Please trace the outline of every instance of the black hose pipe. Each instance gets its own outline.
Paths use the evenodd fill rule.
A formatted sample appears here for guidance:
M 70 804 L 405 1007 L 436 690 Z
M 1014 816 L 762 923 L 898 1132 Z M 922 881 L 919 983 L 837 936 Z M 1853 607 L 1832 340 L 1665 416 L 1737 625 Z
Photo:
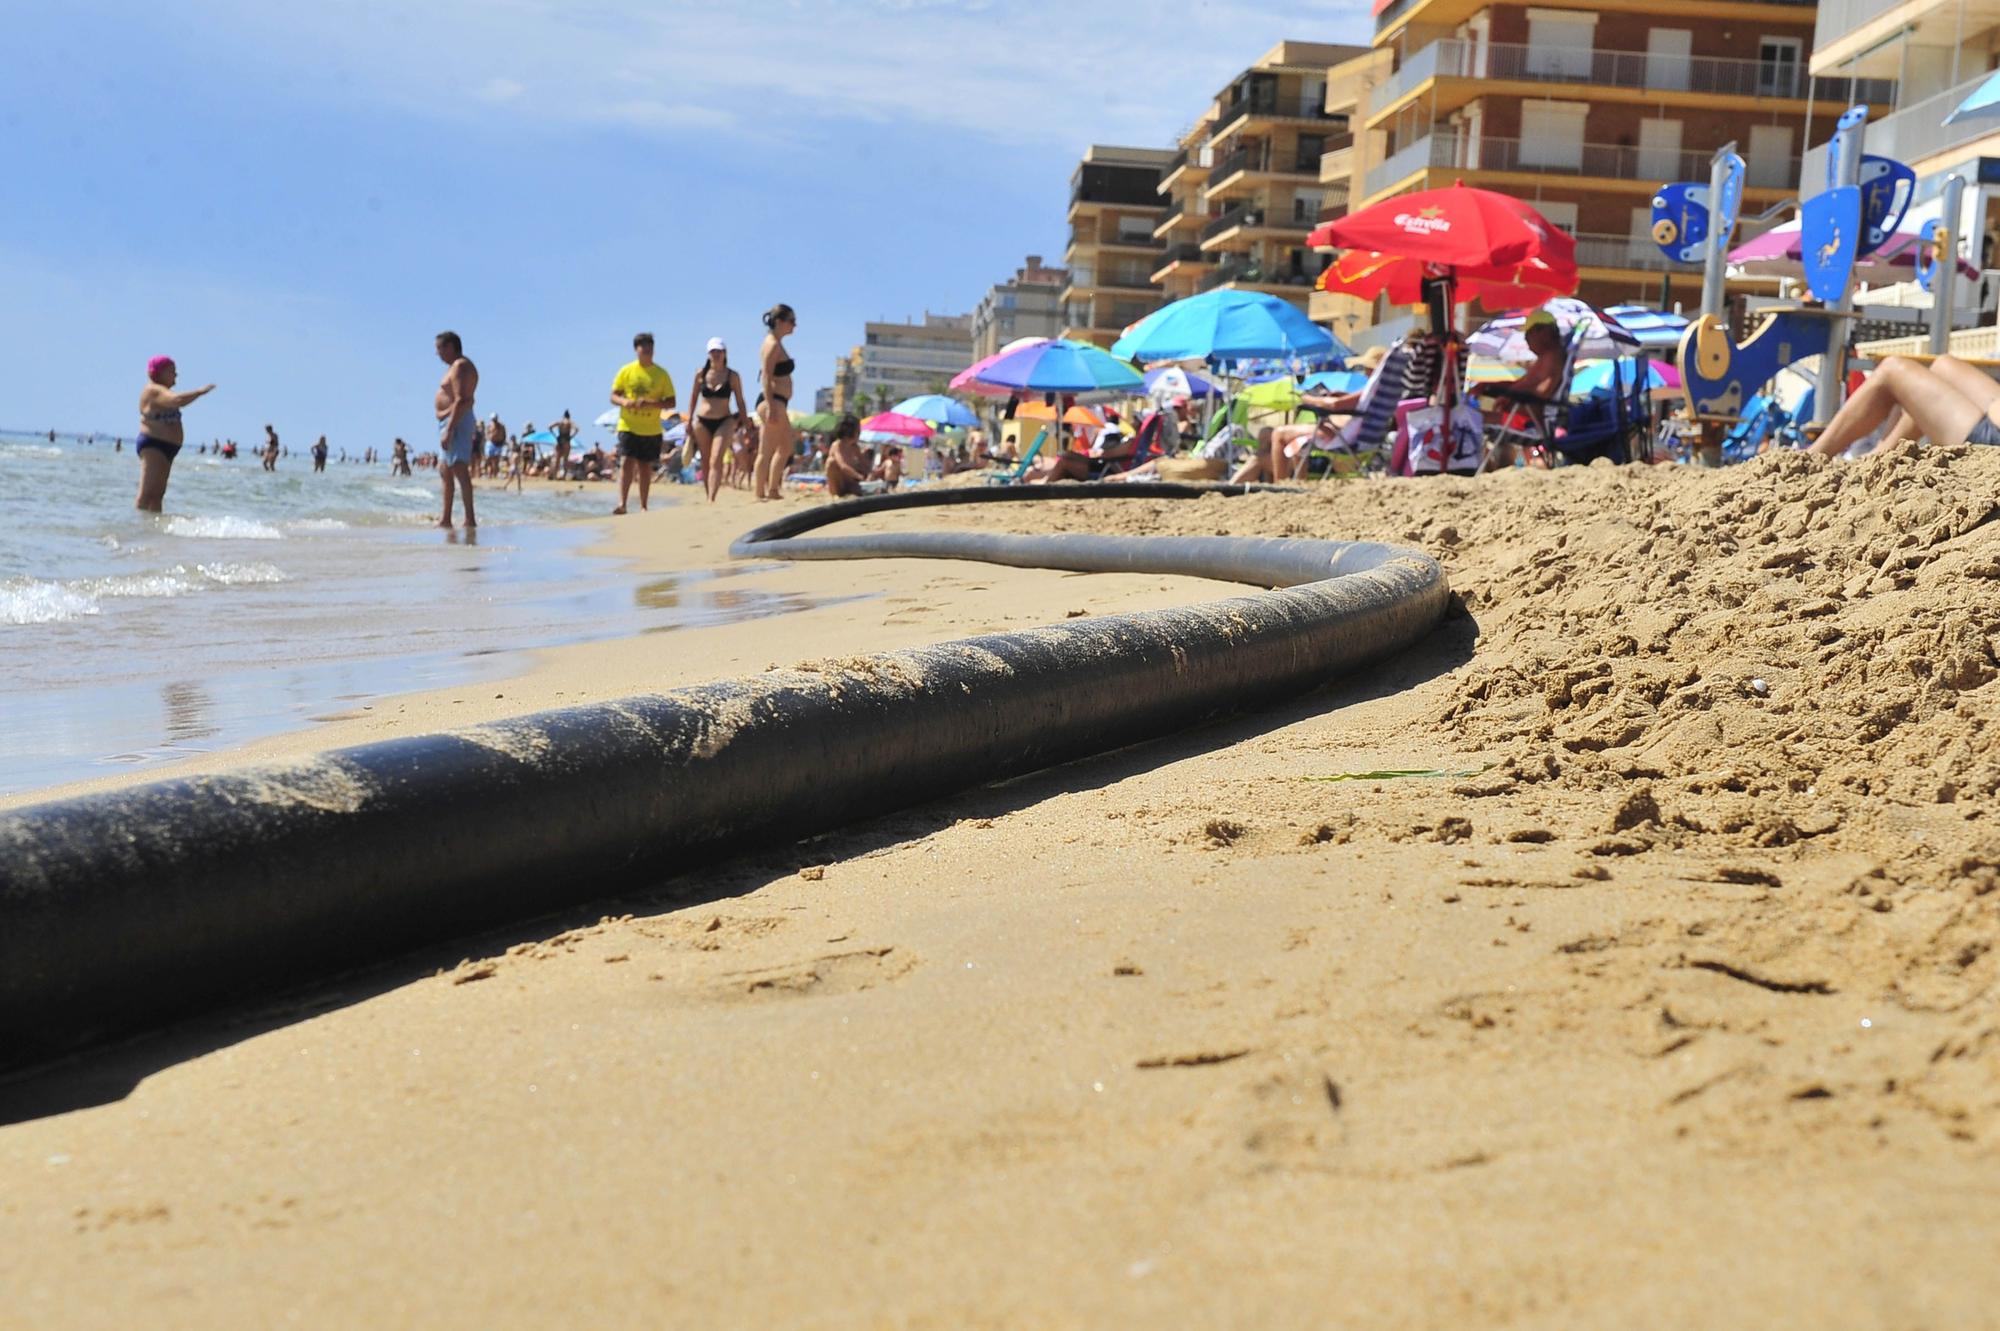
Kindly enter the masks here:
M 578 904 L 657 878 L 718 847 L 780 843 L 965 788 L 1110 750 L 1304 692 L 1421 637 L 1446 609 L 1447 582 L 1431 558 L 1385 545 L 1290 539 L 912 534 L 799 541 L 797 532 L 864 513 L 925 505 L 1057 499 L 1191 498 L 1221 488 L 1126 486 L 920 492 L 828 505 L 783 518 L 737 541 L 732 554 L 789 558 L 940 557 L 1070 569 L 1194 575 L 1278 588 L 1177 609 L 1100 617 L 534 715 L 432 735 L 361 745 L 293 763 L 160 782 L 0 814 L 0 1065 L 14 1064 L 497 924 Z

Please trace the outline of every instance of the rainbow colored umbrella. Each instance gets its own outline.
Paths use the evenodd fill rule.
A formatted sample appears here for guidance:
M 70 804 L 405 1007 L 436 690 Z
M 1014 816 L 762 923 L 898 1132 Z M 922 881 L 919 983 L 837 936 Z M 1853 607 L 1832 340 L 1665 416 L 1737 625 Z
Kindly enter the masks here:
M 1072 394 L 1118 391 L 1143 392 L 1144 379 L 1132 366 L 1093 345 L 1066 339 L 1045 339 L 977 362 L 952 380 L 951 388 L 1006 393 L 1030 391 Z

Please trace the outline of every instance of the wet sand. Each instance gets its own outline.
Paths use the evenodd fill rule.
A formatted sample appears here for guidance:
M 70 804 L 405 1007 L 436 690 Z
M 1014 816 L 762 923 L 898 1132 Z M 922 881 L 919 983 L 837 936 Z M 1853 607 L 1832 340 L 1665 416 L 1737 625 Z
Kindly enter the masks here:
M 1428 644 L 1370 675 L 1265 713 L 664 880 L 657 890 L 404 961 L 305 997 L 189 1026 L 0 1090 L 0 1273 L 25 1324 L 1088 1326 L 1135 1324 L 1990 1326 L 2000 1202 L 2000 898 L 1995 829 L 2000 458 L 1942 449 L 1847 467 L 1782 456 L 1723 472 L 1594 468 L 1482 481 L 1330 486 L 1304 496 L 895 516 L 881 525 L 1330 535 L 1400 540 L 1440 554 L 1465 605 Z M 784 618 L 548 652 L 520 681 L 398 700 L 258 748 L 266 756 L 720 675 L 1208 594 L 1215 587 L 895 561 L 773 571 L 786 586 L 868 588 L 870 599 Z M 710 566 L 760 511 L 660 514 L 613 530 L 614 550 L 660 569 Z

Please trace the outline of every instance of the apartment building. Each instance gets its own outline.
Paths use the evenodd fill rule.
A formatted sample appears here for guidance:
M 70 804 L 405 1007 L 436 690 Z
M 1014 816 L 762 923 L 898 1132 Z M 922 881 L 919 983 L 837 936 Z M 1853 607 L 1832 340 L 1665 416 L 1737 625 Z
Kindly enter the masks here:
M 1918 174 L 1916 200 L 1903 228 L 1909 230 L 1938 213 L 1944 177 L 1957 172 L 1966 180 L 1964 210 L 1955 229 L 1965 240 L 1964 256 L 1983 270 L 2000 267 L 2000 119 L 1976 119 L 1946 127 L 1942 122 L 2000 63 L 2000 8 L 1975 0 L 1826 0 L 1818 8 L 1809 68 L 1815 78 L 1893 84 L 1893 101 L 1873 114 L 1864 139 L 1865 152 L 1904 161 Z M 1816 190 L 1825 183 L 1825 145 L 1842 106 L 1828 103 L 1814 109 L 1812 144 L 1802 168 L 1803 189 Z
M 1372 48 L 1330 67 L 1327 73 L 1327 108 L 1330 118 L 1345 120 L 1347 133 L 1333 137 L 1320 159 L 1321 220 L 1331 220 L 1343 215 L 1364 197 L 1367 175 L 1383 161 L 1386 135 L 1382 130 L 1365 128 L 1373 92 L 1392 72 L 1393 57 L 1389 48 Z M 1309 316 L 1346 342 L 1374 323 L 1374 304 L 1349 295 L 1314 290 L 1307 308 Z
M 926 312 L 921 322 L 868 321 L 864 326 L 864 341 L 836 363 L 831 411 L 878 410 L 912 395 L 943 391 L 951 378 L 972 363 L 972 315 L 940 315 Z
M 1068 218 L 1071 236 L 1064 254 L 1068 278 L 1060 294 L 1061 335 L 1109 346 L 1127 326 L 1164 303 L 1152 278 L 1161 244 L 1153 235 L 1160 207 L 1157 186 L 1162 171 L 1175 154 L 1170 150 L 1092 144 L 1072 174 Z
M 1361 204 L 1458 180 L 1527 198 L 1553 222 L 1576 235 L 1583 297 L 1605 305 L 1628 299 L 1693 299 L 1701 281 L 1698 266 L 1671 264 L 1650 240 L 1650 197 L 1660 182 L 1707 179 L 1712 151 L 1734 140 L 1748 165 L 1743 213 L 1751 215 L 1796 192 L 1809 117 L 1860 100 L 1887 111 L 1896 103 L 1898 80 L 1892 75 L 1815 77 L 1807 68 L 1815 31 L 1815 5 L 1781 0 L 1626 0 L 1614 7 L 1549 0 L 1542 5 L 1490 4 L 1482 0 L 1377 0 L 1375 47 L 1390 51 L 1394 69 L 1370 92 L 1365 127 L 1385 134 L 1384 159 L 1364 175 Z
M 991 287 L 971 315 L 972 359 L 977 360 L 994 354 L 1009 343 L 1024 337 L 1055 337 L 1062 331 L 1061 295 L 1070 278 L 1066 269 L 1045 266 L 1040 255 L 1030 255 L 1010 280 Z
M 1221 288 L 1254 289 L 1278 295 L 1305 309 L 1323 259 L 1303 243 L 1308 232 L 1318 224 L 1329 203 L 1320 180 L 1323 156 L 1350 143 L 1348 116 L 1328 110 L 1329 69 L 1366 53 L 1368 48 L 1286 40 L 1268 50 L 1220 91 L 1206 120 L 1209 164 L 1201 189 L 1206 215 L 1197 239 L 1206 267 L 1195 283 L 1197 291 Z
M 1153 236 L 1161 248 L 1155 256 L 1151 282 L 1161 290 L 1163 304 L 1197 294 L 1213 266 L 1211 258 L 1201 247 L 1201 233 L 1208 223 L 1206 184 L 1213 157 L 1209 140 L 1217 113 L 1213 105 L 1179 137 L 1176 149 L 1161 173 L 1156 188 L 1164 203 L 1155 221 Z

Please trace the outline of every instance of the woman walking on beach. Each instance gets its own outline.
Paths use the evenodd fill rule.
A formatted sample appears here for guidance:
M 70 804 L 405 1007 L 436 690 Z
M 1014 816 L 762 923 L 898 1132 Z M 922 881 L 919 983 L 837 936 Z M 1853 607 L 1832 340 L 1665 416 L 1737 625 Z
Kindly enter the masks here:
M 173 462 L 185 442 L 181 410 L 214 389 L 213 383 L 185 393 L 173 392 L 178 370 L 170 357 L 154 356 L 147 365 L 148 382 L 139 399 L 141 427 L 134 446 L 143 469 L 135 508 L 141 511 L 160 513 Z
M 764 390 L 759 400 L 761 425 L 759 447 L 754 462 L 754 485 L 758 500 L 781 498 L 785 463 L 793 449 L 793 436 L 788 411 L 795 361 L 788 355 L 783 339 L 797 328 L 796 314 L 788 304 L 778 303 L 762 317 L 769 332 L 762 345 L 760 365 Z
M 726 344 L 719 336 L 708 339 L 706 360 L 694 377 L 697 401 L 687 429 L 700 457 L 703 481 L 711 504 L 717 497 L 724 476 L 718 459 L 727 456 L 740 419 L 748 426 L 749 411 L 746 405 L 740 375 L 728 367 Z

